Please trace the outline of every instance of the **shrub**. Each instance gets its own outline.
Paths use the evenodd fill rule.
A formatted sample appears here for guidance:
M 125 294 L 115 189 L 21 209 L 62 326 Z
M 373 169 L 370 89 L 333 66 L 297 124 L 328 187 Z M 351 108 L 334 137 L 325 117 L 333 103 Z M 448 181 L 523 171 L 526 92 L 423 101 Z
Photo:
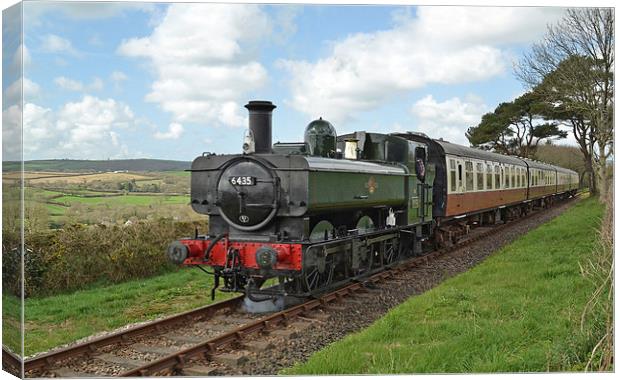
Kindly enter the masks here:
M 87 226 L 76 224 L 63 229 L 32 234 L 26 233 L 26 251 L 24 257 L 25 296 L 50 295 L 84 288 L 95 283 L 116 283 L 134 279 L 147 277 L 176 269 L 166 258 L 165 251 L 169 243 L 181 237 L 193 235 L 196 225 L 202 231 L 206 231 L 206 223 L 175 222 L 168 219 L 153 221 L 141 221 L 125 226 L 107 226 L 103 225 Z M 19 269 L 21 264 L 18 249 L 19 237 L 6 234 L 3 238 L 3 270 L 5 274 L 3 281 L 4 288 L 19 296 Z

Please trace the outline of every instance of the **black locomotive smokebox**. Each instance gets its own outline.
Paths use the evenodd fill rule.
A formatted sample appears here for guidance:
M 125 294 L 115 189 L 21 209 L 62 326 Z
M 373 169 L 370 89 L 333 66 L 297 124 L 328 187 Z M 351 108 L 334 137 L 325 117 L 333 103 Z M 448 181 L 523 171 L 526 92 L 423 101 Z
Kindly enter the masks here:
M 276 213 L 278 205 L 277 194 L 278 181 L 274 173 L 257 159 L 250 156 L 231 161 L 227 167 L 222 171 L 217 188 L 219 203 L 219 208 L 221 215 L 227 223 L 240 230 L 249 231 L 260 229 L 272 220 Z

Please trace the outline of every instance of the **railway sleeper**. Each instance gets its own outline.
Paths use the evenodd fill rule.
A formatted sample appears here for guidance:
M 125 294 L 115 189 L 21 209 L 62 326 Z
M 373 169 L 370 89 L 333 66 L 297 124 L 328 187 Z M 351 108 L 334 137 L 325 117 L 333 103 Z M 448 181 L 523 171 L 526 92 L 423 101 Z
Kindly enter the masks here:
M 182 370 L 183 375 L 188 376 L 200 376 L 198 377 L 207 376 L 213 376 L 218 375 L 219 369 L 218 367 L 211 367 L 199 365 L 191 365 L 193 366 L 184 367 Z
M 226 365 L 232 367 L 237 367 L 244 364 L 249 360 L 248 356 L 248 352 L 244 351 L 234 351 L 236 352 L 217 354 L 212 356 L 211 359 L 214 362 Z
M 56 376 L 64 378 L 80 378 L 97 377 L 98 375 L 90 373 L 82 372 L 78 372 L 70 368 L 66 367 L 62 367 L 52 370 L 51 372 L 55 374 Z

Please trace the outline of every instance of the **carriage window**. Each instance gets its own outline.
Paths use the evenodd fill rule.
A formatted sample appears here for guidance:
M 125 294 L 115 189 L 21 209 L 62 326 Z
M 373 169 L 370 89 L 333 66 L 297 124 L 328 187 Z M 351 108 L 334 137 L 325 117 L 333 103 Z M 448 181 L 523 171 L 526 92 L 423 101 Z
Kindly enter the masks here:
M 486 189 L 488 190 L 492 189 L 493 180 L 492 167 L 490 164 L 487 164 L 487 174 Z
M 474 189 L 474 180 L 473 165 L 471 161 L 466 161 L 465 164 L 465 175 L 466 191 L 473 191 Z
M 508 189 L 509 187 L 510 189 L 510 169 L 508 166 L 504 171 L 504 188 Z
M 501 187 L 501 183 L 500 170 L 499 166 L 495 166 L 495 189 L 500 189 Z
M 456 192 L 456 165 L 454 160 L 450 158 L 449 162 L 450 168 L 450 191 L 452 192 Z
M 484 190 L 484 167 L 482 163 L 477 163 L 476 166 L 476 173 L 477 187 L 476 185 L 477 190 Z
M 516 168 L 512 167 L 511 168 L 511 187 L 513 188 L 517 187 L 515 186 L 517 185 L 515 176 L 516 172 Z
M 526 185 L 526 170 L 524 169 L 522 169 L 522 186 L 525 187 Z

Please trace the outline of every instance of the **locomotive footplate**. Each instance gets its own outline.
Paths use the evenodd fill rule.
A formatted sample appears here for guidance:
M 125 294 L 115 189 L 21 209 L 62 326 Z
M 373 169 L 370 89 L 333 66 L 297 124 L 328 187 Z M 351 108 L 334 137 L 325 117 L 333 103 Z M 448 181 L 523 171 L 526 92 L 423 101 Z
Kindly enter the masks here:
M 177 243 L 185 247 L 187 254 L 183 261 L 185 265 L 206 265 L 214 268 L 215 282 L 211 294 L 214 298 L 215 291 L 223 281 L 221 292 L 243 292 L 254 301 L 261 301 L 286 296 L 304 298 L 320 294 L 352 281 L 363 281 L 364 278 L 416 253 L 414 236 L 415 226 L 409 226 L 404 230 L 400 227 L 385 228 L 361 233 L 356 230 L 350 231 L 348 236 L 329 238 L 325 241 L 278 243 L 239 241 L 230 241 L 226 235 L 212 239 L 202 236 L 192 239 L 184 239 Z

